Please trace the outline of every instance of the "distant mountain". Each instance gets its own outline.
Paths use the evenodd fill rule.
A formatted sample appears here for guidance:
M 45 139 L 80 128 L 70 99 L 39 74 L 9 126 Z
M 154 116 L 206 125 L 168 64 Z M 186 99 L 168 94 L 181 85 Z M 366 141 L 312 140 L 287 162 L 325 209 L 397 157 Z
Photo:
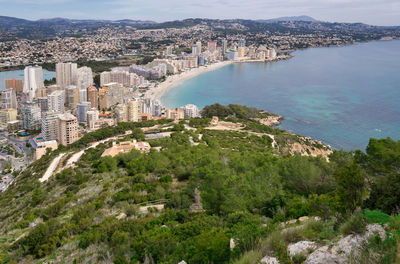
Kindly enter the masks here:
M 127 19 L 114 21 L 110 20 L 83 20 L 60 18 L 42 19 L 34 21 L 4 16 L 0 16 L 0 40 L 11 40 L 20 38 L 35 39 L 51 38 L 60 35 L 78 35 L 82 32 L 90 32 L 91 30 L 95 30 L 101 27 L 109 25 L 114 26 L 125 26 L 142 27 L 157 24 L 156 22 L 152 21 L 131 20 Z
M 294 21 L 311 22 L 315 22 L 319 21 L 309 16 L 293 16 L 291 17 L 281 17 L 272 19 L 264 20 L 257 20 L 257 22 L 266 23 L 283 22 Z

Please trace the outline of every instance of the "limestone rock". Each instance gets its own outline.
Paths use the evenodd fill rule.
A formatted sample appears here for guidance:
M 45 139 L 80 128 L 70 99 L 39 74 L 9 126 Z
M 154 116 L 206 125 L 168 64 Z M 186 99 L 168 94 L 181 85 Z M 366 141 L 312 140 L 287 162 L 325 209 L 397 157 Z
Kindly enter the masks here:
M 366 243 L 370 237 L 376 234 L 380 234 L 381 239 L 385 239 L 385 231 L 382 226 L 377 224 L 367 225 L 365 234 L 361 235 L 349 235 L 340 239 L 337 243 L 330 247 L 326 246 L 322 247 L 318 249 L 308 256 L 304 264 L 317 264 L 322 263 L 326 264 L 347 263 L 349 258 L 350 254 L 357 254 L 362 250 L 364 243 Z
M 260 263 L 265 264 L 279 264 L 279 262 L 277 258 L 273 257 L 265 256 L 265 257 L 261 259 Z
M 299 241 L 299 242 L 292 244 L 291 243 L 288 247 L 288 253 L 290 257 L 293 257 L 294 255 L 298 255 L 300 254 L 305 256 L 309 255 L 310 250 L 315 250 L 319 247 L 317 243 L 308 241 Z

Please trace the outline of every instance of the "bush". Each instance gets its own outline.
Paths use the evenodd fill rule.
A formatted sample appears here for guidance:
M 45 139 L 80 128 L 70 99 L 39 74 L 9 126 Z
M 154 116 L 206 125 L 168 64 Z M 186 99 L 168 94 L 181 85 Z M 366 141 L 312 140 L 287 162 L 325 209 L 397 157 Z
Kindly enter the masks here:
M 258 263 L 262 256 L 261 252 L 257 251 L 251 251 L 244 253 L 239 259 L 233 262 L 233 264 L 251 264 Z
M 302 254 L 297 254 L 292 257 L 292 261 L 296 264 L 301 264 L 306 260 L 306 256 L 305 256 Z
M 357 212 L 351 216 L 346 222 L 342 224 L 340 228 L 340 232 L 344 235 L 357 234 L 362 234 L 365 232 L 366 224 L 367 224 L 366 220 L 360 212 Z
M 370 210 L 366 209 L 363 211 L 363 215 L 368 223 L 370 224 L 375 223 L 381 224 L 382 225 L 391 221 L 391 217 L 388 215 L 378 210 Z

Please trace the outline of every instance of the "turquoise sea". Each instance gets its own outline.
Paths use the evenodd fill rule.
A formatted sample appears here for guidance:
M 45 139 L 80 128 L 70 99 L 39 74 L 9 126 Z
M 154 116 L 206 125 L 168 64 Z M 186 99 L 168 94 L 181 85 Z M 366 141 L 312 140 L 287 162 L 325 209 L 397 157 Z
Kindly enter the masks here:
M 13 71 L 10 71 L 0 72 L 0 91 L 4 89 L 5 87 L 5 79 L 23 79 L 24 77 L 24 70 L 17 70 Z M 56 73 L 52 71 L 43 70 L 43 79 L 45 80 L 49 80 L 56 77 Z
M 160 100 L 165 106 L 173 108 L 192 103 L 202 107 L 217 102 L 223 104 L 236 103 L 261 108 L 286 117 L 280 128 L 320 140 L 335 148 L 344 150 L 365 149 L 370 137 L 379 138 L 391 137 L 400 140 L 400 41 L 378 41 L 342 47 L 316 48 L 293 52 L 295 57 L 289 60 L 270 63 L 249 63 L 233 64 L 195 77 L 168 91 Z

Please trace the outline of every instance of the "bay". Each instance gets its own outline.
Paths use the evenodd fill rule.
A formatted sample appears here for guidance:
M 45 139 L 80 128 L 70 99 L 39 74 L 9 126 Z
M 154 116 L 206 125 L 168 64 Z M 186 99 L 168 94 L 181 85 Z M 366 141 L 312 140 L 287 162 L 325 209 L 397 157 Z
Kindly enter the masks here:
M 194 77 L 171 89 L 160 100 L 166 107 L 175 108 L 190 103 L 195 104 L 201 108 L 214 103 L 229 104 L 233 103 L 257 107 L 284 116 L 285 120 L 280 127 L 291 132 L 321 140 L 337 149 L 352 150 L 358 149 L 365 150 L 370 138 L 382 138 L 389 137 L 400 140 L 400 41 L 379 41 L 341 47 L 318 48 L 296 51 L 293 58 L 289 60 L 269 63 L 237 63 Z

